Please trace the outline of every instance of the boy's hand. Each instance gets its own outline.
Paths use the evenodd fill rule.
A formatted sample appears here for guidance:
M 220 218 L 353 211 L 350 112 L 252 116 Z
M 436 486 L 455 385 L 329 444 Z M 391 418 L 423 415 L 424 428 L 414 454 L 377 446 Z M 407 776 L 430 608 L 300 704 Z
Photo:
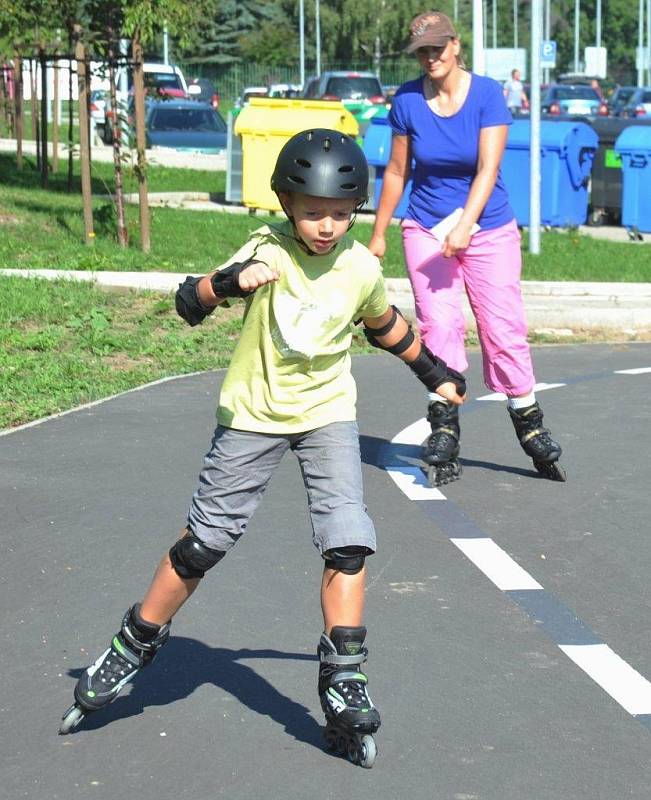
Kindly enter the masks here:
M 465 400 L 465 396 L 461 396 L 458 394 L 456 385 L 451 380 L 442 384 L 436 389 L 436 393 L 455 405 L 459 405 L 463 404 Z
M 238 281 L 240 287 L 243 291 L 252 292 L 264 285 L 278 280 L 280 276 L 278 271 L 269 267 L 266 263 L 253 261 L 239 272 Z

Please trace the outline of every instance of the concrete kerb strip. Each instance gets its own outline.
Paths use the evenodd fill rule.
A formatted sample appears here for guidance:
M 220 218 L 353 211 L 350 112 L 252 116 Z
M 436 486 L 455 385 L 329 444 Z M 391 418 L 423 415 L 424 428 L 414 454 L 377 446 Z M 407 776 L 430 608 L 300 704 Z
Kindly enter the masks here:
M 651 330 L 651 283 L 600 283 L 523 281 L 522 288 L 529 325 L 532 330 L 540 328 L 551 331 L 566 330 L 570 336 L 573 329 L 609 329 L 634 333 Z M 154 272 L 80 271 L 45 269 L 0 269 L 1 275 L 36 278 L 50 280 L 63 279 L 90 282 L 106 288 L 128 288 L 165 293 L 175 291 L 187 273 Z M 388 278 L 386 282 L 390 302 L 399 307 L 408 318 L 414 319 L 414 302 L 409 281 L 405 279 Z M 475 325 L 469 305 L 465 300 L 465 310 L 468 327 L 472 329 Z

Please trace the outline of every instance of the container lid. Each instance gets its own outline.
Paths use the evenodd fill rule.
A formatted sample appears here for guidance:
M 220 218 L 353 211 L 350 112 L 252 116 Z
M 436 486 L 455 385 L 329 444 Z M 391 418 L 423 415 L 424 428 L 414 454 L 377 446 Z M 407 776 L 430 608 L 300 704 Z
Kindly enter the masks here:
M 542 149 L 566 151 L 568 147 L 581 148 L 598 146 L 598 137 L 594 130 L 586 123 L 575 121 L 567 121 L 559 122 L 542 120 L 540 126 L 540 140 Z M 507 143 L 507 149 L 529 149 L 531 124 L 529 120 L 517 120 L 510 126 Z
M 651 153 L 651 126 L 633 125 L 624 129 L 618 137 L 615 142 L 614 148 L 616 152 L 621 153 L 641 152 L 645 154 Z
M 359 126 L 354 116 L 345 108 L 341 102 L 297 99 L 287 99 L 253 98 L 240 112 L 235 122 L 235 133 L 239 135 L 245 134 L 276 135 L 288 138 L 301 131 L 313 128 L 329 128 L 354 136 L 358 136 Z

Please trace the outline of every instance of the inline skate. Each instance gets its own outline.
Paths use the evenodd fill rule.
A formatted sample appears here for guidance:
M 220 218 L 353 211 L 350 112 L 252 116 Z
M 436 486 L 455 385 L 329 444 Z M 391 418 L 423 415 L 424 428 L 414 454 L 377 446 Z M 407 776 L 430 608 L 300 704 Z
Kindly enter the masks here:
M 367 677 L 360 669 L 360 665 L 366 661 L 368 652 L 364 645 L 366 627 L 347 627 L 337 626 L 332 629 L 330 638 L 324 633 L 321 637 L 317 651 L 320 661 L 318 688 L 321 705 L 326 717 L 325 739 L 327 748 L 347 757 L 353 763 L 369 769 L 374 765 L 377 749 L 373 734 L 377 731 L 381 723 L 379 712 L 373 705 L 367 692 Z
M 509 407 L 508 411 L 521 445 L 526 454 L 533 459 L 534 468 L 544 477 L 561 482 L 566 481 L 566 472 L 558 462 L 563 450 L 551 437 L 550 431 L 542 425 L 543 413 L 538 403 L 534 401 L 533 405 L 520 409 L 513 409 Z
M 423 459 L 429 484 L 433 487 L 437 487 L 458 480 L 462 473 L 462 467 L 458 459 L 460 434 L 459 415 L 458 407 L 445 401 L 431 401 L 428 405 L 427 419 L 431 427 L 431 432 L 423 446 Z
M 64 713 L 59 729 L 59 734 L 66 734 L 72 731 L 87 715 L 104 707 L 114 700 L 122 689 L 136 674 L 143 667 L 148 665 L 169 637 L 170 624 L 159 626 L 147 622 L 139 616 L 140 605 L 136 604 L 125 613 L 120 630 L 113 638 L 110 647 L 101 654 L 97 660 L 85 670 L 79 679 L 74 691 L 75 703 Z

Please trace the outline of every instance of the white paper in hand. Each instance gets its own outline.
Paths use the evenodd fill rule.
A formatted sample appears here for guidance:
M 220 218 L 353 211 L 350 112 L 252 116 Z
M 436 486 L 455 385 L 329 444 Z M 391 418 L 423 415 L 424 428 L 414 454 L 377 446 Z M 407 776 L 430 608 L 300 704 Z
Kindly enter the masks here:
M 463 208 L 457 208 L 457 209 L 431 228 L 430 231 L 435 238 L 442 244 L 444 243 L 445 239 L 451 230 L 456 226 L 460 219 L 463 212 Z M 481 228 L 476 222 L 471 229 L 470 236 L 474 235 Z

